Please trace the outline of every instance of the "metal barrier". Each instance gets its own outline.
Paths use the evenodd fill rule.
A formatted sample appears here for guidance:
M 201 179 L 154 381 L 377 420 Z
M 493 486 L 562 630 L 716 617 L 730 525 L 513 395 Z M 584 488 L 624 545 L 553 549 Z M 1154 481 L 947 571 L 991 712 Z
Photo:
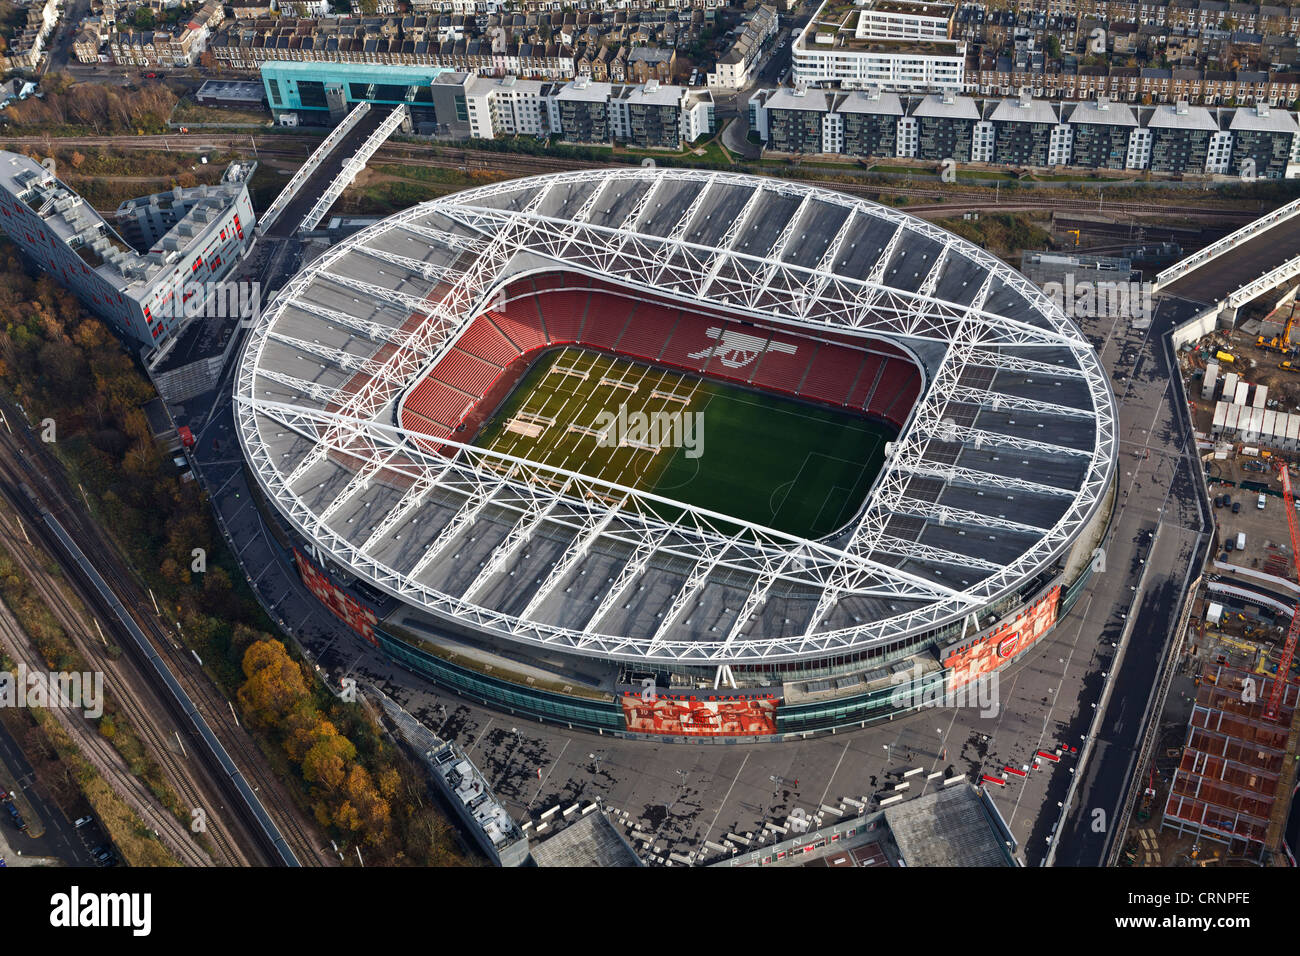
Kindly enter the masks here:
M 409 109 L 405 103 L 394 108 L 388 117 L 371 133 L 352 157 L 346 161 L 339 174 L 314 204 L 299 226 L 299 232 L 314 229 L 348 186 L 352 183 L 364 168 L 369 159 L 409 115 Z
M 1153 292 L 1159 291 L 1194 270 L 1218 257 L 1260 233 L 1300 214 L 1300 200 L 1296 200 L 1254 221 L 1157 274 L 1153 286 Z
M 267 233 L 296 195 L 303 185 L 314 173 L 324 159 L 370 110 L 371 106 L 367 101 L 356 105 L 338 126 L 329 133 L 307 160 L 295 173 L 258 222 L 257 231 L 259 235 Z

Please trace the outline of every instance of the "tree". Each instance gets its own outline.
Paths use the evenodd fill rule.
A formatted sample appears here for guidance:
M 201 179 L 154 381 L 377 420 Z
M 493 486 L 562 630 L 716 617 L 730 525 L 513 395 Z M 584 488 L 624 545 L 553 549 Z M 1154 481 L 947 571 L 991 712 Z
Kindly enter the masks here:
M 299 665 L 289 656 L 283 643 L 277 640 L 265 640 L 251 645 L 245 653 L 242 664 L 243 671 L 247 679 L 238 692 L 239 702 L 254 722 L 264 726 L 277 725 L 293 707 L 307 696 L 308 691 Z

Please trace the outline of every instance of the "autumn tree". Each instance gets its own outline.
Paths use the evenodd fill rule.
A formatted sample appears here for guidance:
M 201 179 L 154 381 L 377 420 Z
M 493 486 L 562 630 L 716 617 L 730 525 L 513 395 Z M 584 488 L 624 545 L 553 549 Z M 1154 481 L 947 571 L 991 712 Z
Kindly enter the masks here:
M 241 706 L 255 724 L 266 726 L 276 725 L 308 693 L 300 667 L 288 654 L 282 642 L 273 639 L 259 642 L 250 646 L 243 657 L 243 671 L 247 679 L 238 692 L 238 698 Z

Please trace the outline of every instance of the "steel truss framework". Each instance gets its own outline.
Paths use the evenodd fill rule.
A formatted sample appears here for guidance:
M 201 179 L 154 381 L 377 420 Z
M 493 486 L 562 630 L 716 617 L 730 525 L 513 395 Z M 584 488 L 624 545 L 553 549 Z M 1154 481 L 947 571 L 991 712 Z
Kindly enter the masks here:
M 291 281 L 249 337 L 235 383 L 240 441 L 263 491 L 300 533 L 352 572 L 406 601 L 520 642 L 616 659 L 725 665 L 844 655 L 961 620 L 1023 585 L 1069 547 L 1100 505 L 1113 474 L 1116 446 L 1114 399 L 1095 354 L 1076 326 L 1036 287 L 990 255 L 950 234 L 893 210 L 793 182 L 716 173 L 642 168 L 580 171 L 486 186 L 408 209 L 331 248 Z M 922 395 L 855 522 L 831 539 L 809 540 L 629 488 L 447 439 L 416 441 L 392 423 L 394 406 L 504 286 L 539 267 L 615 279 L 633 290 L 759 318 L 768 324 L 857 333 L 914 350 L 919 341 L 941 346 Z M 969 511 L 916 492 L 914 480 L 994 487 L 1065 502 L 1050 526 Z M 1083 478 L 1068 488 L 1006 476 L 929 452 L 955 446 L 1032 452 L 1081 463 Z M 514 524 L 461 593 L 448 593 L 421 577 L 488 510 Z M 569 542 L 518 614 L 507 614 L 478 601 L 542 529 Z M 672 599 L 654 627 L 637 634 L 607 633 L 608 614 L 657 559 L 682 569 Z M 922 524 L 1003 531 L 1026 543 L 1020 555 L 1005 565 L 901 536 L 890 518 L 911 515 Z M 596 547 L 624 560 L 583 626 L 558 627 L 545 612 Z M 1088 435 L 1088 447 L 1074 447 L 955 424 L 973 408 L 1056 414 Z M 718 572 L 753 582 L 716 640 L 677 634 L 675 626 Z M 386 563 L 375 554 L 386 537 L 419 511 L 434 489 L 460 508 L 421 554 Z M 289 309 L 352 329 L 374 344 L 391 343 L 386 359 L 351 355 L 277 331 L 278 316 Z M 263 364 L 270 343 L 295 348 L 366 380 L 352 393 L 297 379 Z M 813 268 L 782 259 L 814 202 L 844 207 L 845 220 Z M 962 376 L 973 367 L 1084 385 L 1085 404 L 1046 403 L 992 382 L 974 386 Z M 773 587 L 803 589 L 817 604 L 800 632 L 776 638 L 752 632 Z M 350 538 L 337 524 L 342 508 L 376 481 L 404 489 L 401 498 L 363 539 Z M 915 293 L 885 285 L 886 265 L 910 234 L 939 244 L 940 251 Z M 852 231 L 882 221 L 894 230 L 865 279 L 833 271 Z M 796 199 L 798 207 L 764 256 L 736 248 L 764 198 Z M 736 186 L 751 193 L 718 242 L 705 246 L 685 239 L 711 199 Z M 455 269 L 377 251 L 366 243 L 393 229 L 430 239 L 429 247 L 461 251 Z M 423 299 L 331 270 L 349 252 L 405 269 L 403 288 L 431 287 Z M 391 312 L 393 323 L 349 317 L 311 301 L 309 292 L 320 281 L 364 298 L 367 306 Z M 894 615 L 847 626 L 825 627 L 838 603 L 848 597 L 880 598 L 903 605 Z M 935 297 L 942 268 L 963 259 L 980 267 L 981 284 L 961 303 Z M 681 187 L 699 190 L 663 237 L 643 229 L 655 201 Z M 263 433 L 277 428 L 306 438 L 312 449 L 289 469 L 279 463 Z M 306 501 L 326 460 L 352 464 L 350 479 L 325 503 Z M 641 189 L 621 224 L 598 224 L 592 216 L 613 189 Z M 904 561 L 950 568 L 973 582 L 956 588 L 937 576 L 902 569 Z M 1010 292 L 1018 306 L 1014 320 L 987 307 Z M 568 217 L 540 212 L 562 195 L 575 209 Z

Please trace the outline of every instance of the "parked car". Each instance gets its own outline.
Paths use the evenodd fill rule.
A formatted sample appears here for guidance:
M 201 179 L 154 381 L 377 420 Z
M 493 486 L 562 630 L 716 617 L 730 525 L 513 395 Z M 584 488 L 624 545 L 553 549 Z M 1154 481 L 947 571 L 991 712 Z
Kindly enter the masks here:
M 1258 494 L 1257 503 L 1257 509 L 1262 510 L 1266 509 L 1266 495 L 1262 492 Z
M 1240 512 L 1240 506 L 1241 508 L 1240 502 L 1234 502 L 1231 509 L 1233 514 L 1236 514 Z
M 1223 508 L 1223 495 L 1217 495 L 1214 499 L 1214 508 Z
M 89 815 L 77 819 L 74 823 L 74 828 L 79 828 L 94 821 L 93 817 Z

